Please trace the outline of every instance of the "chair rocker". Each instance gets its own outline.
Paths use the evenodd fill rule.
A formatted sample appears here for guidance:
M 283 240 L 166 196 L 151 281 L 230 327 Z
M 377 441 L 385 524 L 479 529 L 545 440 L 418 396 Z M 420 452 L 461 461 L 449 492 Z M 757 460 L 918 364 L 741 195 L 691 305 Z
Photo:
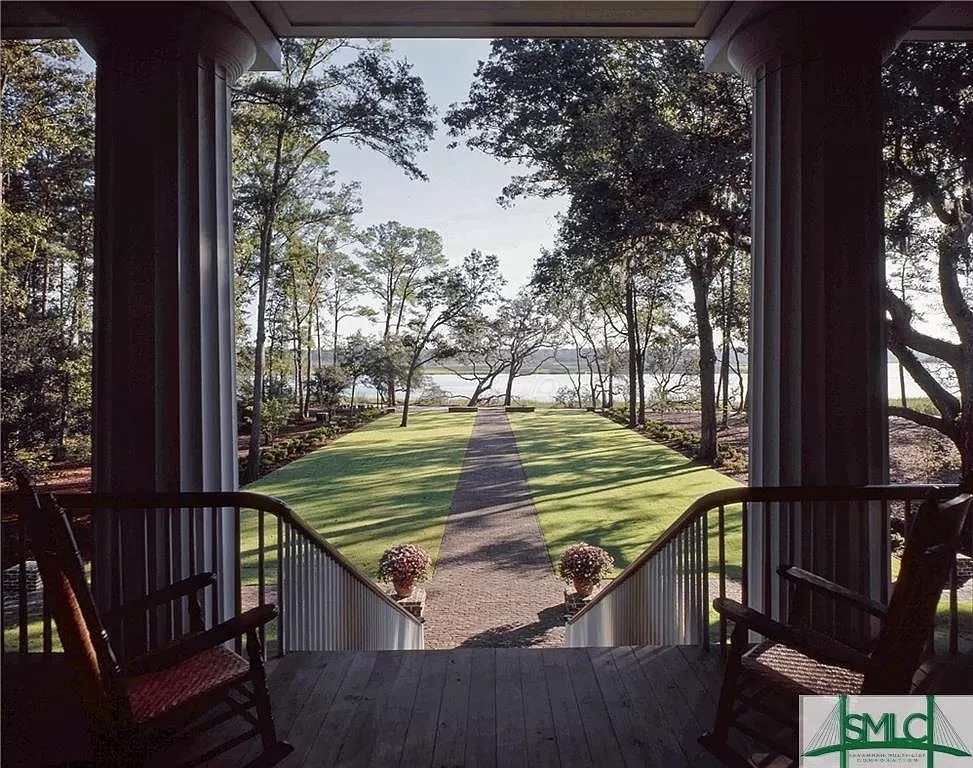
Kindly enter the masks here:
M 911 526 L 900 569 L 888 606 L 799 568 L 781 565 L 777 573 L 793 585 L 792 610 L 786 625 L 728 598 L 715 599 L 714 608 L 734 624 L 713 730 L 700 737 L 699 742 L 726 765 L 745 767 L 757 765 L 795 765 L 798 757 L 798 695 L 875 694 L 896 695 L 909 693 L 914 675 L 925 655 L 940 596 L 960 541 L 961 533 L 973 496 L 966 493 L 944 502 L 926 500 L 920 507 Z M 869 649 L 852 648 L 804 625 L 812 595 L 826 596 L 879 619 L 881 625 L 876 639 Z M 746 758 L 729 743 L 731 728 L 768 745 L 774 752 Z M 766 639 L 752 646 L 749 640 L 751 630 Z
M 291 746 L 277 739 L 266 682 L 259 629 L 278 614 L 275 605 L 262 605 L 209 629 L 204 628 L 198 593 L 216 582 L 214 574 L 201 573 L 100 615 L 83 572 L 83 565 L 70 523 L 53 496 L 38 497 L 26 479 L 17 481 L 24 496 L 24 514 L 48 603 L 69 664 L 77 677 L 96 766 L 135 766 L 144 764 L 156 749 L 194 736 L 240 715 L 251 727 L 188 761 L 185 765 L 197 765 L 259 734 L 263 749 L 255 764 L 272 765 L 291 751 Z M 106 628 L 161 606 L 187 600 L 191 633 L 121 666 L 111 646 Z M 226 643 L 245 636 L 247 659 L 227 648 Z

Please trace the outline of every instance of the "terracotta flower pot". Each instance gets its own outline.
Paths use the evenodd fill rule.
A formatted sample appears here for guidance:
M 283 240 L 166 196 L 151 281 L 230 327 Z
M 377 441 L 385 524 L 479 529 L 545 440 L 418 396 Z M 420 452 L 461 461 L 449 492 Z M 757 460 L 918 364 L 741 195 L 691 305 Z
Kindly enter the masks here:
M 393 580 L 393 585 L 396 595 L 400 597 L 408 597 L 412 595 L 414 588 L 414 578 L 407 578 L 400 580 Z
M 582 597 L 588 597 L 592 592 L 596 585 L 597 587 L 597 582 L 592 583 L 575 578 L 573 580 L 573 585 L 576 593 Z

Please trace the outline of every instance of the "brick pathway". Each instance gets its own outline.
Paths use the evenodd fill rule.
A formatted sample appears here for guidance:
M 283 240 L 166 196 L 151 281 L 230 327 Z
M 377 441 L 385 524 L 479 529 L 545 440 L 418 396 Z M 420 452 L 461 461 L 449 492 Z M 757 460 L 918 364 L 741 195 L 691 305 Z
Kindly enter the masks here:
M 477 417 L 446 526 L 434 579 L 427 584 L 425 643 L 430 650 L 465 646 L 563 646 L 564 585 L 555 579 L 507 416 L 504 411 L 480 410 Z

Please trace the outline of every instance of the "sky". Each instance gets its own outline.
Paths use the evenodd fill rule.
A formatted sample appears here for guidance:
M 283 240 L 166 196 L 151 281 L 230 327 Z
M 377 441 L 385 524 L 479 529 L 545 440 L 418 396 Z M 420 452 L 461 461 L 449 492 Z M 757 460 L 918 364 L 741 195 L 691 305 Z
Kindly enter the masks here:
M 412 180 L 379 153 L 345 144 L 329 146 L 331 161 L 340 181 L 360 181 L 363 210 L 355 222 L 362 227 L 394 220 L 408 226 L 429 228 L 441 234 L 447 259 L 456 264 L 473 249 L 497 255 L 507 284 L 503 291 L 509 297 L 529 281 L 532 266 L 542 247 L 551 247 L 556 229 L 555 215 L 567 204 L 565 198 L 545 200 L 530 198 L 519 199 L 512 207 L 503 208 L 496 202 L 502 189 L 519 168 L 461 145 L 451 150 L 447 146 L 451 140 L 441 120 L 451 104 L 466 100 L 478 60 L 489 57 L 490 40 L 436 40 L 412 39 L 392 41 L 394 56 L 411 62 L 414 74 L 422 78 L 431 103 L 437 107 L 437 133 L 425 154 L 418 156 L 418 164 L 429 178 L 427 182 Z
M 427 151 L 417 158 L 419 166 L 428 177 L 428 182 L 409 179 L 399 168 L 373 150 L 357 148 L 346 142 L 329 145 L 332 166 L 340 182 L 359 181 L 362 210 L 355 223 L 362 228 L 392 220 L 408 226 L 432 229 L 442 236 L 445 254 L 451 263 L 458 263 L 473 249 L 497 255 L 506 284 L 502 292 L 510 297 L 529 281 L 533 264 L 542 247 L 551 247 L 556 229 L 555 215 L 568 204 L 566 198 L 549 199 L 521 198 L 511 207 L 503 208 L 496 202 L 502 189 L 518 171 L 518 165 L 508 165 L 488 155 L 460 146 L 449 150 L 450 138 L 442 121 L 450 105 L 466 100 L 478 61 L 489 57 L 490 41 L 479 39 L 401 39 L 392 41 L 393 57 L 408 60 L 414 73 L 422 79 L 431 104 L 436 107 L 437 132 Z M 83 53 L 84 67 L 93 71 L 95 62 Z

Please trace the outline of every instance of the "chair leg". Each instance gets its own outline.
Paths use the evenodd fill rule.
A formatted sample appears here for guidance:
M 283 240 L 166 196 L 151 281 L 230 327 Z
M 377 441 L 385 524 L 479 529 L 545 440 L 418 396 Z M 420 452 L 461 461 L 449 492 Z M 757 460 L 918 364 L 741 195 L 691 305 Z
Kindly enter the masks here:
M 262 653 L 262 647 L 257 634 L 254 630 L 250 630 L 247 635 L 247 652 L 250 662 L 258 727 L 264 750 L 268 750 L 277 743 L 276 731 L 271 708 Z
M 747 649 L 748 631 L 747 626 L 737 623 L 732 634 L 716 712 L 714 726 L 711 732 L 703 734 L 699 739 L 699 743 L 727 765 L 747 766 L 747 762 L 731 748 L 728 742 L 737 684 L 741 668 L 741 657 Z

